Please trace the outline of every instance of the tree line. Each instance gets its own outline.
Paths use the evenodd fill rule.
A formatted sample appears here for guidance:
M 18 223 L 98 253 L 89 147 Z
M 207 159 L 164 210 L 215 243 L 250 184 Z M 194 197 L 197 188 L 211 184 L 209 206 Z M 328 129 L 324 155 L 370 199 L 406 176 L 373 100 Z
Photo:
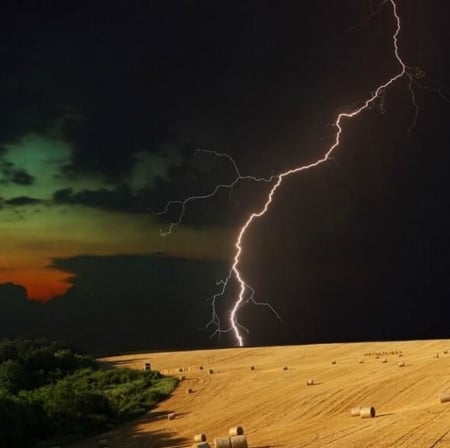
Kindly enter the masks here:
M 64 343 L 46 340 L 14 339 L 0 339 L 0 446 L 28 448 L 43 440 L 74 440 L 106 429 L 118 423 L 135 417 L 147 411 L 172 391 L 176 384 L 176 378 L 166 377 L 155 371 L 140 371 L 123 368 L 102 368 L 92 357 L 75 351 Z

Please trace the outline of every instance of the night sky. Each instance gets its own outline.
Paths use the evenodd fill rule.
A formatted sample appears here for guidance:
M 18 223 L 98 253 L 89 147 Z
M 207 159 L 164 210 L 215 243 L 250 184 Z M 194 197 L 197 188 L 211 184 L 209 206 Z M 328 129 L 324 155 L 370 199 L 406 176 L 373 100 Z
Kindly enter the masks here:
M 211 191 L 217 183 L 230 183 L 235 175 L 228 160 L 195 150 L 199 148 L 232 155 L 243 175 L 267 177 L 321 158 L 334 141 L 336 115 L 362 103 L 378 86 L 400 71 L 392 46 L 395 23 L 390 2 L 367 0 L 251 1 L 166 0 L 118 2 L 25 1 L 4 3 L 0 20 L 0 336 L 45 336 L 64 340 L 95 353 L 140 350 L 236 345 L 230 334 L 209 338 L 214 329 L 205 327 L 211 316 L 210 297 L 217 292 L 216 282 L 225 277 L 231 265 L 237 232 L 252 211 L 259 210 L 270 185 L 244 181 L 211 199 L 190 203 L 182 222 L 169 237 L 160 237 L 181 210 L 173 206 L 164 217 L 157 214 L 168 202 Z M 398 47 L 411 75 L 419 114 L 413 128 L 415 112 L 406 76 L 386 91 L 380 101 L 356 118 L 344 121 L 341 142 L 330 161 L 314 169 L 285 179 L 268 213 L 253 225 L 245 239 L 241 268 L 260 301 L 269 301 L 282 317 L 282 323 L 268 309 L 249 305 L 240 310 L 240 321 L 251 331 L 244 338 L 249 345 L 450 337 L 450 200 L 450 58 L 450 3 L 446 0 L 396 0 L 402 23 Z M 217 305 L 225 326 L 236 289 L 232 284 L 229 293 Z

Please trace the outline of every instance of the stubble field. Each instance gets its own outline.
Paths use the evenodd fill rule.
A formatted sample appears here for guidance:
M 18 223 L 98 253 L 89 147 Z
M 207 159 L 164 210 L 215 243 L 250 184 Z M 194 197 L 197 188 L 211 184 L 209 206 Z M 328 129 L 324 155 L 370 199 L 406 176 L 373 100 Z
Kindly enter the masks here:
M 306 447 L 311 448 L 391 447 L 402 448 L 441 448 L 450 446 L 450 403 L 440 403 L 440 394 L 450 388 L 450 340 L 350 343 L 297 346 L 223 349 L 128 355 L 107 358 L 100 360 L 113 365 L 142 369 L 145 362 L 150 362 L 152 368 L 167 374 L 185 377 L 171 396 L 146 415 L 135 421 L 71 446 L 75 448 L 94 448 L 102 444 L 112 448 L 146 448 L 191 446 L 193 434 L 205 432 L 212 447 L 215 437 L 227 436 L 229 427 L 240 425 L 244 427 L 250 448 Z M 374 406 L 378 415 L 374 418 L 351 417 L 349 409 L 360 406 Z M 170 412 L 176 413 L 173 421 L 166 418 Z M 307 379 L 313 379 L 314 385 L 306 385 Z

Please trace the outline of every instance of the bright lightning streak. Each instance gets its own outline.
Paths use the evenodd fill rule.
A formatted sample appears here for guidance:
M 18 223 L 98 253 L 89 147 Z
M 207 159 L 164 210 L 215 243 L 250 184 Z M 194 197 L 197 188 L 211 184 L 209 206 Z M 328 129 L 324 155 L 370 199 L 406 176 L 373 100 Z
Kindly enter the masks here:
M 401 26 L 400 18 L 397 13 L 397 8 L 394 0 L 389 0 L 392 6 L 394 15 L 396 22 L 396 28 L 393 38 L 394 54 L 401 67 L 400 72 L 378 87 L 372 95 L 358 108 L 350 112 L 340 113 L 337 118 L 334 124 L 337 129 L 335 140 L 323 157 L 310 164 L 288 170 L 278 175 L 275 183 L 270 190 L 265 203 L 260 211 L 251 214 L 239 232 L 235 246 L 237 250 L 232 267 L 232 270 L 239 283 L 240 287 L 238 298 L 233 307 L 230 314 L 230 324 L 239 345 L 244 346 L 243 338 L 239 330 L 240 326 L 237 319 L 237 313 L 245 299 L 245 294 L 248 287 L 241 273 L 238 268 L 241 255 L 243 250 L 242 245 L 243 239 L 252 222 L 266 213 L 273 200 L 275 193 L 281 185 L 284 178 L 297 173 L 314 168 L 322 164 L 328 160 L 333 152 L 340 145 L 340 138 L 343 131 L 342 122 L 343 118 L 353 118 L 371 106 L 377 98 L 379 98 L 389 86 L 405 75 L 409 77 L 409 88 L 412 95 L 412 100 L 416 110 L 416 114 L 414 124 L 417 117 L 417 106 L 412 88 L 412 77 L 407 71 L 406 65 L 401 58 L 399 54 L 398 41 L 398 36 L 400 32 Z
M 415 127 L 419 114 L 419 110 L 412 84 L 415 84 L 421 88 L 427 88 L 420 85 L 412 74 L 415 69 L 406 65 L 399 54 L 398 37 L 401 30 L 401 22 L 397 10 L 397 6 L 394 0 L 384 0 L 379 8 L 388 3 L 391 5 L 396 24 L 395 31 L 392 37 L 395 58 L 400 66 L 400 71 L 378 87 L 362 105 L 348 112 L 342 112 L 338 114 L 333 125 L 337 130 L 333 143 L 323 157 L 309 164 L 290 169 L 282 173 L 265 178 L 259 178 L 251 176 L 242 176 L 233 158 L 227 154 L 206 150 L 200 150 L 196 152 L 204 152 L 228 159 L 234 168 L 236 176 L 233 181 L 227 184 L 219 184 L 210 192 L 203 195 L 191 196 L 182 201 L 170 201 L 159 214 L 166 214 L 172 205 L 181 205 L 181 212 L 177 220 L 171 224 L 167 231 L 161 231 L 161 236 L 166 236 L 172 233 L 174 227 L 180 224 L 184 216 L 187 204 L 193 201 L 210 198 L 217 194 L 219 190 L 224 189 L 232 190 L 240 180 L 270 183 L 274 182 L 261 209 L 252 213 L 240 229 L 235 245 L 236 251 L 231 268 L 226 278 L 218 282 L 220 289 L 212 298 L 212 316 L 210 321 L 206 326 L 216 325 L 217 329 L 212 336 L 232 331 L 239 346 L 244 346 L 244 340 L 240 330 L 249 331 L 240 324 L 237 318 L 239 309 L 245 304 L 251 302 L 258 305 L 263 305 L 267 307 L 281 320 L 280 316 L 270 304 L 258 302 L 254 299 L 255 291 L 246 281 L 239 269 L 240 260 L 243 250 L 243 241 L 247 232 L 255 220 L 262 217 L 268 210 L 278 189 L 286 177 L 314 168 L 328 161 L 335 150 L 340 144 L 340 140 L 343 129 L 343 120 L 353 118 L 369 108 L 379 99 L 383 108 L 383 97 L 387 88 L 403 77 L 408 77 L 408 87 L 415 112 L 409 132 Z M 229 320 L 230 327 L 226 329 L 221 329 L 221 322 L 216 310 L 216 300 L 225 294 L 229 283 L 233 278 L 239 283 L 239 293 L 230 313 Z M 379 11 L 379 9 L 371 14 L 366 20 L 371 20 Z M 447 100 L 438 89 L 429 89 L 437 92 L 442 97 Z

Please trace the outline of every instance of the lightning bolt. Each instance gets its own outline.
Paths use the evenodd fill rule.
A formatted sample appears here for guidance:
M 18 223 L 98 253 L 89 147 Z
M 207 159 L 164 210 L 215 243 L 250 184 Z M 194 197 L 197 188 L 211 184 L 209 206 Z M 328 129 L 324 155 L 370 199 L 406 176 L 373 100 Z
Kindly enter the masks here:
M 172 205 L 179 205 L 181 209 L 178 219 L 169 226 L 168 230 L 160 232 L 162 236 L 167 236 L 173 231 L 174 227 L 180 224 L 184 216 L 188 204 L 193 201 L 211 198 L 222 189 L 232 190 L 241 180 L 272 183 L 265 201 L 260 209 L 251 213 L 239 231 L 235 244 L 236 250 L 231 267 L 226 278 L 218 282 L 219 290 L 211 299 L 212 305 L 212 317 L 206 328 L 214 324 L 217 328 L 213 335 L 232 331 L 239 347 L 244 345 L 244 340 L 241 331 L 249 331 L 238 322 L 238 312 L 244 304 L 251 302 L 268 307 L 281 321 L 281 318 L 274 308 L 266 302 L 257 302 L 254 297 L 256 292 L 245 279 L 239 268 L 245 236 L 255 221 L 265 215 L 274 199 L 276 193 L 285 178 L 316 167 L 330 160 L 332 154 L 340 144 L 344 121 L 353 118 L 372 107 L 376 101 L 380 100 L 380 108 L 383 113 L 384 95 L 387 89 L 402 78 L 407 78 L 411 101 L 415 112 L 409 132 L 415 127 L 419 115 L 419 111 L 413 85 L 423 88 L 417 81 L 423 74 L 416 68 L 408 67 L 399 54 L 398 37 L 401 30 L 401 21 L 397 11 L 397 6 L 394 0 L 384 0 L 379 7 L 390 4 L 396 25 L 392 38 L 394 56 L 399 65 L 399 71 L 374 90 L 367 99 L 358 106 L 348 111 L 339 113 L 332 125 L 336 130 L 334 141 L 322 157 L 309 164 L 299 166 L 266 178 L 259 178 L 241 174 L 233 158 L 229 155 L 208 150 L 197 150 L 197 152 L 204 152 L 226 159 L 232 164 L 236 176 L 232 182 L 218 185 L 210 192 L 202 195 L 190 196 L 182 201 L 170 201 L 159 214 L 166 214 Z M 216 310 L 216 300 L 225 294 L 231 279 L 238 281 L 239 292 L 229 315 L 229 328 L 221 329 L 221 322 Z M 379 11 L 379 9 L 371 14 L 366 20 L 371 20 Z M 438 89 L 429 89 L 434 90 L 446 100 Z

